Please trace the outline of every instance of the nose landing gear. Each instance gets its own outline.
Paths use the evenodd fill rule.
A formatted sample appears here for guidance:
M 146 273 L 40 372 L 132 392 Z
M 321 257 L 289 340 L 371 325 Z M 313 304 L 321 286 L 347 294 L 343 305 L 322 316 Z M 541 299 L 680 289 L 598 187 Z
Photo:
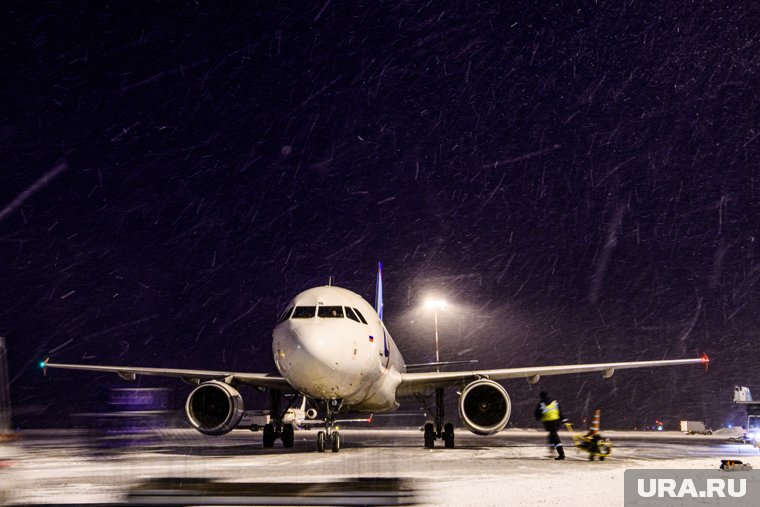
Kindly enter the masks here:
M 333 430 L 335 416 L 342 405 L 342 400 L 324 400 L 325 408 L 325 430 L 317 433 L 317 452 L 324 452 L 327 447 L 331 447 L 332 452 L 339 452 L 341 444 L 340 434 L 337 430 Z
M 324 452 L 327 446 L 332 448 L 332 452 L 339 452 L 340 448 L 340 435 L 338 431 L 319 431 L 317 438 L 317 452 Z

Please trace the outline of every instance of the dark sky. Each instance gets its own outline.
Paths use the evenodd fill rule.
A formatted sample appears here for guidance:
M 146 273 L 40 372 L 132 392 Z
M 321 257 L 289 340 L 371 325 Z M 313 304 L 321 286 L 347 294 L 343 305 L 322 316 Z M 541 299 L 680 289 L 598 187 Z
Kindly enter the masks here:
M 111 376 L 56 371 L 44 379 L 35 363 L 50 353 L 58 361 L 275 372 L 270 346 L 272 325 L 286 302 L 299 291 L 332 279 L 372 301 L 376 262 L 385 263 L 386 322 L 408 362 L 433 360 L 432 318 L 419 307 L 425 293 L 439 292 L 458 304 L 441 317 L 442 359 L 476 358 L 485 367 L 696 357 L 706 351 L 713 360 L 707 375 L 700 366 L 619 372 L 609 381 L 592 374 L 541 381 L 576 420 L 601 405 L 603 425 L 631 428 L 663 420 L 673 429 L 680 418 L 739 423 L 743 412 L 729 403 L 734 383 L 760 388 L 760 334 L 759 169 L 760 9 L 749 2 L 327 2 L 5 3 L 2 8 L 2 64 L 0 123 L 0 332 L 9 339 L 12 400 L 18 411 L 60 422 L 65 409 L 76 410 L 101 382 L 119 383 Z M 538 388 L 510 380 L 514 422 L 530 425 Z M 189 387 L 146 379 L 139 384 L 175 386 L 179 407 Z

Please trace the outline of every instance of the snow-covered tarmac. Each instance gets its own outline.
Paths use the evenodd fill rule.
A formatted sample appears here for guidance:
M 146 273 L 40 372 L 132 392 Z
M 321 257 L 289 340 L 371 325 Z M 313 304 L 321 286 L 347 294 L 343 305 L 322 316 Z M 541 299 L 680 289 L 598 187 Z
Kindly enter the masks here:
M 426 505 L 476 506 L 505 505 L 623 505 L 623 474 L 626 469 L 680 468 L 717 469 L 721 459 L 739 459 L 760 467 L 760 452 L 752 446 L 727 442 L 728 435 L 689 436 L 674 432 L 603 432 L 614 444 L 612 456 L 603 462 L 589 462 L 586 453 L 577 453 L 568 434 L 561 434 L 569 454 L 566 461 L 549 460 L 543 433 L 537 430 L 508 430 L 492 437 L 478 437 L 464 430 L 458 431 L 456 449 L 423 449 L 421 432 L 414 430 L 342 430 L 343 448 L 339 453 L 316 453 L 315 431 L 297 432 L 294 449 L 262 449 L 261 434 L 238 430 L 224 437 L 205 437 L 190 430 L 166 430 L 150 443 L 110 449 L 110 442 L 72 433 L 23 433 L 14 441 L 0 446 L 0 501 L 12 503 L 123 503 L 128 493 L 147 481 L 170 478 L 189 484 L 197 479 L 211 481 L 223 496 L 225 487 L 239 490 L 262 484 L 317 483 L 325 485 L 350 479 L 366 479 L 358 484 L 365 488 L 368 479 L 388 478 L 401 479 L 401 490 L 414 492 L 417 504 Z M 237 498 L 237 504 L 254 504 L 252 498 Z M 308 498 L 288 498 L 309 504 Z

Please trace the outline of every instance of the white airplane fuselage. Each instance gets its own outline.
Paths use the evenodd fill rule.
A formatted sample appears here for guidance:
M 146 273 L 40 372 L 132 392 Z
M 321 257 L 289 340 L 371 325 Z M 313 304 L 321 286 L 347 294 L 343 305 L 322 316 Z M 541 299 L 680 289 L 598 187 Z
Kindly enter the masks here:
M 285 314 L 273 331 L 273 351 L 275 363 L 281 375 L 298 391 L 312 398 L 322 400 L 342 400 L 343 409 L 360 412 L 381 412 L 395 410 L 398 406 L 396 391 L 406 367 L 403 359 L 389 333 L 372 306 L 359 295 L 346 289 L 333 286 L 323 286 L 301 292 L 289 304 Z

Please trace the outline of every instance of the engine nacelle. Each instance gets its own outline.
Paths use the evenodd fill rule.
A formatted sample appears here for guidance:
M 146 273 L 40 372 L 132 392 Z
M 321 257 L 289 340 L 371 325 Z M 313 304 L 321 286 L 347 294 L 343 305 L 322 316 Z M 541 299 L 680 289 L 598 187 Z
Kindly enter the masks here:
M 187 417 L 194 428 L 203 434 L 212 435 L 220 435 L 228 433 L 237 426 L 243 415 L 243 401 L 239 392 L 233 387 L 221 381 L 213 380 L 201 384 L 191 392 L 187 399 L 185 409 Z
M 511 404 L 510 399 L 506 391 L 501 385 L 494 381 L 486 379 L 482 379 L 469 383 L 462 392 L 459 401 L 459 414 L 466 427 L 472 432 L 479 435 L 490 435 L 501 431 L 509 421 L 511 410 Z
M 317 412 L 314 408 L 310 408 L 306 410 L 305 414 L 306 418 L 312 420 L 316 418 L 317 416 Z

